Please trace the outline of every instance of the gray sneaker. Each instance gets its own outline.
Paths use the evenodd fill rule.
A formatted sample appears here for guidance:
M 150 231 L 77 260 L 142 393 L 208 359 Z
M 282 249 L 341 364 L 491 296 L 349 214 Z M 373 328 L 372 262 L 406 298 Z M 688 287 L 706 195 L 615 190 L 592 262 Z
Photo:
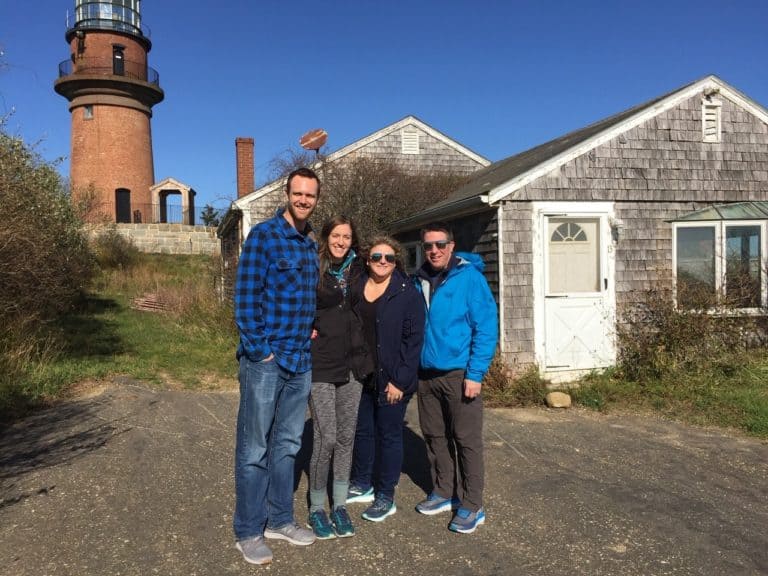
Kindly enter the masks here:
M 260 565 L 268 564 L 272 561 L 273 557 L 271 550 L 266 544 L 263 537 L 257 535 L 257 537 L 241 540 L 236 543 L 236 548 L 242 553 L 244 558 L 248 563 Z
M 278 528 L 267 528 L 264 533 L 264 537 L 270 539 L 278 539 L 285 540 L 295 545 L 304 546 L 314 544 L 316 537 L 312 530 L 305 529 L 294 523 L 290 523 Z

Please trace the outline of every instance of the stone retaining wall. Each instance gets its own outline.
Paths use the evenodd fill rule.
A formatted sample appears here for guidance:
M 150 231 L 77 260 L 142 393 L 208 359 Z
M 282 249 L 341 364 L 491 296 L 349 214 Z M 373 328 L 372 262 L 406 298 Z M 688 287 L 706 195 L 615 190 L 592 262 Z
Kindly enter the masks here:
M 216 229 L 212 227 L 177 224 L 110 224 L 118 233 L 132 242 L 139 251 L 147 253 L 188 254 L 218 255 L 220 251 L 220 243 L 216 235 Z M 94 228 L 90 230 L 91 235 L 97 235 L 101 228 Z

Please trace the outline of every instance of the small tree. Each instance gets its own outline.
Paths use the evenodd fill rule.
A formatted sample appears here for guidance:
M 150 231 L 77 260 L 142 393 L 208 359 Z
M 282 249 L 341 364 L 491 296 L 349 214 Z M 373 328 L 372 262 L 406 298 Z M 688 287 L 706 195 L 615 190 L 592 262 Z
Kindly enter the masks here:
M 212 227 L 218 227 L 220 223 L 221 219 L 220 211 L 214 208 L 210 204 L 206 204 L 204 208 L 201 213 L 201 219 L 205 226 Z

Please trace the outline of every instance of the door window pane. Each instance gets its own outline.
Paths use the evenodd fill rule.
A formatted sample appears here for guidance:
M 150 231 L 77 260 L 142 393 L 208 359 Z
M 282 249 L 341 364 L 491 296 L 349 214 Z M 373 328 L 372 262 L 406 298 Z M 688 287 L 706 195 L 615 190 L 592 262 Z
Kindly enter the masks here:
M 761 259 L 760 248 L 761 244 L 760 233 L 760 226 L 727 226 L 726 231 L 726 301 L 728 305 L 738 308 L 748 308 L 759 307 L 761 290 L 760 279 L 761 274 L 760 265 Z
M 600 275 L 601 265 L 600 260 L 599 219 L 593 218 L 578 219 L 553 217 L 548 222 L 549 280 L 548 285 L 550 294 L 587 293 L 601 291 Z
M 715 303 L 715 229 L 712 225 L 705 227 L 681 227 L 677 229 L 677 244 L 676 248 L 677 260 L 677 296 L 678 306 L 688 308 L 708 308 Z

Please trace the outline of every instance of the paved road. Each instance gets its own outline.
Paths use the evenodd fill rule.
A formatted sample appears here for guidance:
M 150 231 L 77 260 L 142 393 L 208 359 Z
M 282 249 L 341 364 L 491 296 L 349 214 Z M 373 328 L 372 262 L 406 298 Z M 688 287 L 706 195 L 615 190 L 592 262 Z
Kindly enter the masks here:
M 446 575 L 768 575 L 768 444 L 711 430 L 702 430 L 646 417 L 598 415 L 581 410 L 551 411 L 540 409 L 487 411 L 485 434 L 487 445 L 487 524 L 470 536 L 447 532 L 448 516 L 424 517 L 412 510 L 428 485 L 424 444 L 418 433 L 414 402 L 409 408 L 406 435 L 406 459 L 397 497 L 398 513 L 379 524 L 357 520 L 357 537 L 321 542 L 304 549 L 281 542 L 273 544 L 275 559 L 271 567 L 248 566 L 234 548 L 231 532 L 233 447 L 237 394 L 155 391 L 124 381 L 88 398 L 80 398 L 36 414 L 0 432 L 0 575 L 217 575 L 262 573 L 293 576 Z M 297 515 L 302 521 L 306 514 L 306 468 L 297 472 Z M 311 425 L 301 455 L 305 465 Z M 361 513 L 364 505 L 355 505 L 352 513 Z

